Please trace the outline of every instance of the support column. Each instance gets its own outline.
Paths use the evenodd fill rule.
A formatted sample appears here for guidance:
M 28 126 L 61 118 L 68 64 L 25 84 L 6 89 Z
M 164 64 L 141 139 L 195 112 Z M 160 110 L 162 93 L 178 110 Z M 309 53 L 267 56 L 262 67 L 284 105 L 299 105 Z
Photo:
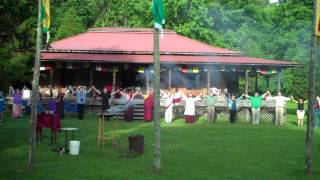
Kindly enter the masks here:
M 94 67 L 90 66 L 89 72 L 89 76 L 90 80 L 89 78 L 89 84 L 92 85 L 93 85 L 93 77 L 94 71 L 93 73 L 93 68 Z
M 200 73 L 197 73 L 195 79 L 195 88 L 198 89 L 199 89 L 200 85 Z
M 278 76 L 277 83 L 277 91 L 280 92 L 281 92 L 281 89 L 283 88 L 281 88 L 282 74 L 283 71 L 282 70 L 278 70 L 278 74 L 277 78 Z
M 245 73 L 245 94 L 248 94 L 249 84 L 249 71 L 246 70 Z
M 209 91 L 211 84 L 210 85 L 211 79 L 210 80 L 211 76 L 210 78 L 211 73 L 209 69 L 207 71 L 207 94 L 209 94 Z
M 170 67 L 168 71 L 168 88 L 171 89 L 172 87 L 172 68 Z
M 53 71 L 54 71 L 52 67 L 50 70 L 50 85 L 53 86 Z
M 266 86 L 269 91 L 270 83 L 270 76 L 268 74 L 266 77 Z
M 256 71 L 255 82 L 255 91 L 258 92 L 258 73 Z
M 117 72 L 113 71 L 113 75 L 112 88 L 113 93 L 115 91 L 116 81 L 116 73 Z
M 149 73 L 146 69 L 145 74 L 145 81 L 146 87 L 146 91 L 148 91 L 149 87 Z

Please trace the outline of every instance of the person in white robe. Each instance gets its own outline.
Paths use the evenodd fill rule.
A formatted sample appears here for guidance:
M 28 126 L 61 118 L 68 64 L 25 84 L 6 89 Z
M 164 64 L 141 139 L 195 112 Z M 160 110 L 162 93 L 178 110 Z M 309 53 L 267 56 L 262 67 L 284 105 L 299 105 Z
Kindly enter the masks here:
M 187 123 L 194 123 L 196 119 L 195 112 L 195 102 L 201 100 L 202 93 L 201 95 L 201 92 L 198 96 L 194 97 L 192 97 L 192 94 L 190 94 L 187 96 L 186 97 L 183 93 L 182 96 L 183 100 L 185 100 L 185 113 L 184 111 L 185 121 Z
M 171 123 L 173 118 L 172 112 L 173 108 L 173 100 L 174 96 L 170 91 L 166 92 L 162 90 L 160 90 L 160 92 L 162 96 L 162 97 L 165 101 L 165 122 L 167 123 Z

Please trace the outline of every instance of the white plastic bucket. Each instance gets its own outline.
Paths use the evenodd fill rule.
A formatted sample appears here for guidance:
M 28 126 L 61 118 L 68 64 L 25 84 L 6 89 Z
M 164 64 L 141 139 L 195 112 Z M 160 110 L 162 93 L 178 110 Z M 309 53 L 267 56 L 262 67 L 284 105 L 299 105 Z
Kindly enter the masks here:
M 69 153 L 72 155 L 79 155 L 80 145 L 80 141 L 69 141 Z

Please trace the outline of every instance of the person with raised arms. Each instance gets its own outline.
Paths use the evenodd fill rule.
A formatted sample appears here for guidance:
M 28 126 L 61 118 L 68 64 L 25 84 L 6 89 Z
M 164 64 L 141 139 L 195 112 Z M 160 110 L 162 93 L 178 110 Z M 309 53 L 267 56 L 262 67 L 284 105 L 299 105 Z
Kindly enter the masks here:
M 284 110 L 285 102 L 290 100 L 290 98 L 288 97 L 282 96 L 281 92 L 279 92 L 278 91 L 277 96 L 272 97 L 270 92 L 268 90 L 268 94 L 271 95 L 266 99 L 271 100 L 275 100 L 275 108 L 276 114 L 275 125 L 277 125 L 282 126 L 284 121 Z
M 207 114 L 208 122 L 211 123 L 215 122 L 216 121 L 215 116 L 215 106 L 217 101 L 219 97 L 219 90 L 216 88 L 210 88 L 209 93 L 209 95 L 205 96 L 207 104 Z
M 303 125 L 305 112 L 304 105 L 309 102 L 307 100 L 305 101 L 301 98 L 300 98 L 297 100 L 295 100 L 293 96 L 291 96 L 291 100 L 296 103 L 297 103 L 297 108 L 296 112 L 297 116 L 297 126 L 302 127 Z
M 320 96 L 318 96 L 316 97 L 315 108 L 315 112 L 314 123 L 314 127 L 320 127 Z
M 254 96 L 250 96 L 245 94 L 242 95 L 248 98 L 251 104 L 252 120 L 252 124 L 255 125 L 259 125 L 260 123 L 260 110 L 261 104 L 263 100 L 268 93 L 263 94 L 260 96 L 259 97 L 259 93 L 256 92 Z
M 183 100 L 185 100 L 185 110 L 184 115 L 186 124 L 187 123 L 194 123 L 196 121 L 195 108 L 195 102 L 201 100 L 202 93 L 201 92 L 198 96 L 194 97 L 193 98 L 192 94 L 188 94 L 188 96 L 186 96 L 183 92 L 182 95 Z
M 160 90 L 160 95 L 161 93 L 162 97 L 165 101 L 165 121 L 166 123 L 170 123 L 172 122 L 173 114 L 172 116 L 173 104 L 173 100 L 174 96 L 175 95 L 171 94 L 171 90 L 170 90 L 167 92 L 163 91 L 165 90 Z
M 235 123 L 237 114 L 238 107 L 238 103 L 242 98 L 242 96 L 241 96 L 238 98 L 237 99 L 235 95 L 232 95 L 231 98 L 227 98 L 225 95 L 225 97 L 227 101 L 229 110 L 229 119 L 230 123 L 233 123 L 231 124 Z

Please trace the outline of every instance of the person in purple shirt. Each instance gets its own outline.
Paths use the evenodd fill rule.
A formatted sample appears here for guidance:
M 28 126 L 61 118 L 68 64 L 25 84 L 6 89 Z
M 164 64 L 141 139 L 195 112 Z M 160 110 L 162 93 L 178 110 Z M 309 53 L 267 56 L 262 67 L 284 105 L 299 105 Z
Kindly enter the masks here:
M 21 108 L 22 102 L 22 94 L 19 89 L 16 89 L 15 94 L 13 96 L 13 103 L 12 116 L 14 119 L 22 117 L 22 106 Z

